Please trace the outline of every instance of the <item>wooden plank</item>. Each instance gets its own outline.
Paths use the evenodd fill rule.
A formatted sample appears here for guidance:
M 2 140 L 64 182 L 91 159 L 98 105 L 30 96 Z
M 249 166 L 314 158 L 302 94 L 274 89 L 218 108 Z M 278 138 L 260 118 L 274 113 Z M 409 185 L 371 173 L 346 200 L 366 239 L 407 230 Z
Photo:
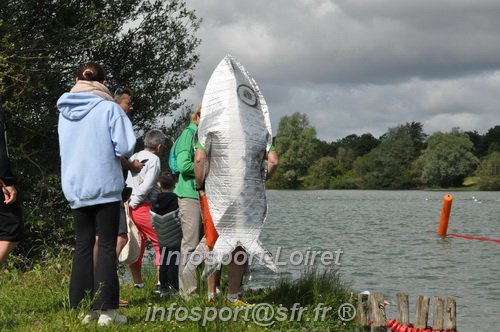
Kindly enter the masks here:
M 416 328 L 425 329 L 427 326 L 428 319 L 429 309 L 430 298 L 426 296 L 419 296 L 421 295 L 417 296 L 415 319 L 414 327 Z
M 386 320 L 384 315 L 384 311 L 381 310 L 379 306 L 384 304 L 384 295 L 381 293 L 375 293 L 369 296 L 370 311 L 372 316 L 373 323 L 372 325 L 373 331 L 386 331 Z
M 368 328 L 370 325 L 370 316 L 369 312 L 368 295 L 362 294 L 358 294 L 357 314 L 361 325 Z
M 453 298 L 447 298 L 446 300 L 446 304 L 445 325 L 445 329 L 448 330 L 452 330 L 456 331 L 457 330 L 456 317 L 456 300 Z
M 433 312 L 433 329 L 436 330 L 442 330 L 444 325 L 444 298 L 442 297 L 436 296 L 434 297 Z
M 409 326 L 410 322 L 409 303 L 409 298 L 408 294 L 404 293 L 397 293 L 397 318 L 398 322 L 399 322 L 407 326 Z

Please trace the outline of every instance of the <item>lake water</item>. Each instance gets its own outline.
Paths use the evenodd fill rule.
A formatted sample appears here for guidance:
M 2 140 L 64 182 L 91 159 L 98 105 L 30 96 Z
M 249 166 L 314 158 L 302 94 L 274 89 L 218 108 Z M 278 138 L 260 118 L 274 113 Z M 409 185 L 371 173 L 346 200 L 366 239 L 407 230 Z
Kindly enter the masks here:
M 443 239 L 437 233 L 444 195 L 449 194 L 453 197 L 448 233 L 496 239 L 500 239 L 500 192 L 391 191 L 270 191 L 268 193 L 269 214 L 260 238 L 266 248 L 276 256 L 279 251 L 279 262 L 289 262 L 282 269 L 282 275 L 296 277 L 305 269 L 304 265 L 293 266 L 289 261 L 299 262 L 301 253 L 316 251 L 334 251 L 342 250 L 340 268 L 343 279 L 353 282 L 353 290 L 357 292 L 368 290 L 372 293 L 379 292 L 394 304 L 387 308 L 387 318 L 397 318 L 396 294 L 400 292 L 410 294 L 410 318 L 414 319 L 414 305 L 417 294 L 431 297 L 431 310 L 428 324 L 432 325 L 432 304 L 434 296 L 453 297 L 457 302 L 457 328 L 461 331 L 498 331 L 500 322 L 500 243 L 467 239 L 450 236 Z M 249 287 L 271 286 L 280 275 L 256 264 Z
M 448 236 L 444 238 L 437 235 L 444 195 L 448 194 L 453 196 L 448 232 L 462 235 L 495 239 L 500 239 L 500 192 L 406 191 L 369 191 L 333 190 L 311 191 L 283 191 L 269 190 L 268 195 L 268 217 L 260 237 L 263 244 L 275 257 L 282 271 L 279 275 L 258 264 L 253 264 L 252 277 L 247 286 L 253 288 L 271 286 L 280 276 L 296 278 L 308 267 L 303 264 L 294 265 L 289 262 L 300 263 L 300 254 L 305 258 L 308 253 L 331 251 L 335 257 L 328 262 L 335 263 L 336 251 L 341 250 L 340 271 L 344 280 L 351 282 L 353 291 L 358 292 L 367 290 L 373 293 L 381 293 L 394 304 L 387 308 L 387 318 L 397 318 L 396 293 L 409 293 L 411 322 L 414 321 L 416 296 L 422 295 L 431 297 L 428 325 L 432 325 L 432 305 L 434 296 L 450 297 L 457 299 L 457 329 L 462 332 L 500 331 L 500 243 Z M 316 266 L 321 266 L 320 255 L 315 258 Z M 128 273 L 123 280 L 130 281 Z

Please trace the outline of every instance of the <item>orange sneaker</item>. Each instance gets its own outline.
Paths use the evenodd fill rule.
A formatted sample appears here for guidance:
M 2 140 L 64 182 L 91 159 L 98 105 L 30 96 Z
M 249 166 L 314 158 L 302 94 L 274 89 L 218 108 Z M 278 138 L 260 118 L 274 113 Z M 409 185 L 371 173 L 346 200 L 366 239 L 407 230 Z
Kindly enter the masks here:
M 125 307 L 129 305 L 129 302 L 121 299 L 119 299 L 119 306 L 121 307 Z

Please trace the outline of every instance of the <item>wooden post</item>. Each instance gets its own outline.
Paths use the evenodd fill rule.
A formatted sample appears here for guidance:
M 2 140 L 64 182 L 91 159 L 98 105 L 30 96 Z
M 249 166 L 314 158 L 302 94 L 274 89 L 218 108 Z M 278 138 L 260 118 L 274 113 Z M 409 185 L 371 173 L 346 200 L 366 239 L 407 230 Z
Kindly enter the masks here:
M 399 322 L 407 326 L 409 326 L 410 322 L 409 305 L 409 299 L 408 294 L 402 293 L 398 293 L 397 296 L 397 318 L 398 322 Z
M 456 317 L 456 302 L 454 298 L 447 298 L 446 303 L 445 327 L 446 330 L 451 330 L 455 331 L 457 330 Z
M 370 322 L 369 307 L 368 298 L 369 296 L 365 294 L 358 294 L 358 301 L 357 312 L 360 322 L 361 325 L 367 328 L 370 326 Z
M 379 307 L 384 305 L 384 295 L 381 293 L 375 293 L 371 295 L 358 294 L 358 300 L 357 315 L 362 326 L 374 332 L 387 332 L 385 311 Z M 456 300 L 453 298 L 446 298 L 446 312 L 445 309 L 444 298 L 439 296 L 434 296 L 433 311 L 433 325 L 432 330 L 451 330 L 456 331 L 457 326 L 456 321 Z M 428 296 L 422 296 L 418 295 L 416 299 L 416 307 L 414 329 L 426 329 L 428 326 L 430 299 Z M 397 321 L 405 326 L 410 326 L 409 297 L 407 293 L 397 293 Z
M 444 298 L 442 297 L 436 296 L 434 297 L 433 312 L 433 330 L 442 330 L 444 325 Z
M 416 308 L 415 321 L 414 327 L 417 328 L 424 329 L 427 327 L 429 308 L 430 298 L 426 296 L 419 296 L 421 295 L 417 296 Z
M 369 296 L 370 311 L 373 321 L 373 331 L 387 331 L 386 324 L 386 320 L 384 315 L 384 311 L 379 308 L 379 305 L 384 305 L 384 295 L 381 293 L 375 293 Z

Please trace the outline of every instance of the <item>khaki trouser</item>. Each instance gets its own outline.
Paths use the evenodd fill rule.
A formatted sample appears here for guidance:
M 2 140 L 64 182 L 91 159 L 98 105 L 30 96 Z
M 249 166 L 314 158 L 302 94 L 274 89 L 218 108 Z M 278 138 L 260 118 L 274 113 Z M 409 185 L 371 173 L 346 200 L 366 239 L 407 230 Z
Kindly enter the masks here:
M 203 234 L 202 230 L 203 228 L 199 202 L 197 199 L 189 198 L 179 198 L 178 200 L 179 204 L 181 224 L 183 235 L 181 243 L 181 259 L 179 269 L 179 291 L 181 296 L 185 297 L 196 291 L 198 286 L 198 275 L 197 271 L 193 271 L 188 275 L 184 275 L 183 271 L 189 259 L 192 252 L 194 251 L 201 239 Z

